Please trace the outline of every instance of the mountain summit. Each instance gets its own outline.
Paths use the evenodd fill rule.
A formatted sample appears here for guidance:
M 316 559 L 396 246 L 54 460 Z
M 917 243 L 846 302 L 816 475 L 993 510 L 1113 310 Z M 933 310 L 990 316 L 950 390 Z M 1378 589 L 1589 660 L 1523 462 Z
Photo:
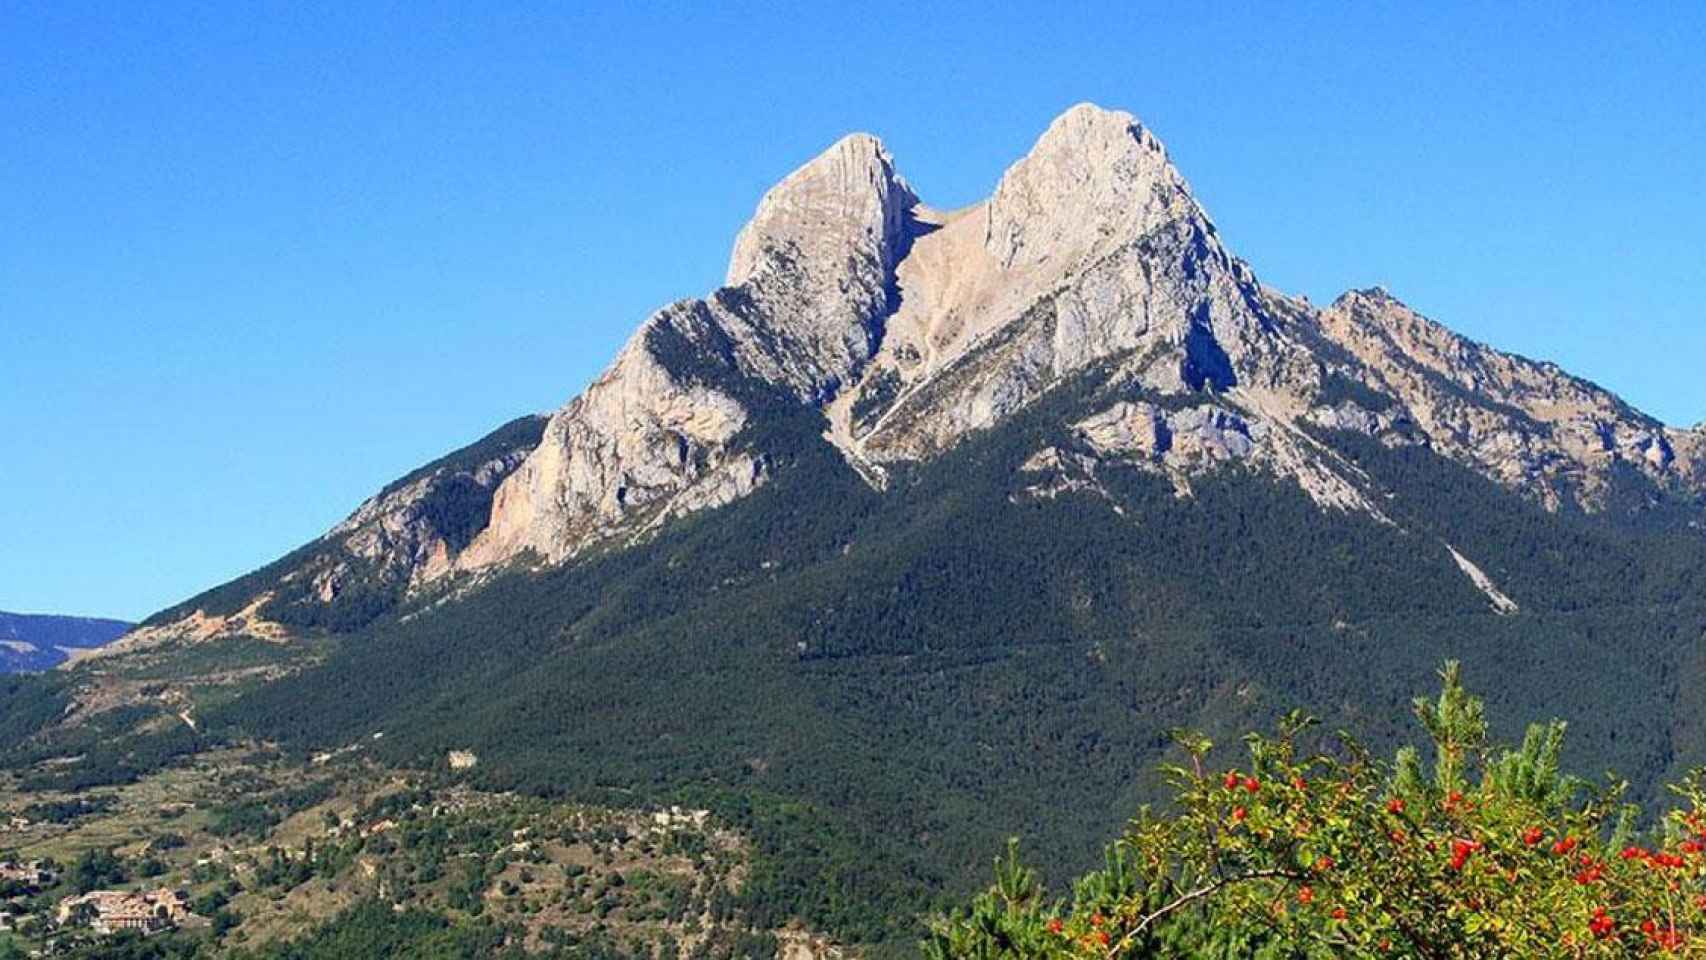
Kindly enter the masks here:
M 1605 510 L 1627 480 L 1652 488 L 1648 501 L 1698 505 L 1706 493 L 1706 431 L 1669 429 L 1586 380 L 1461 338 L 1380 290 L 1351 291 L 1323 309 L 1265 287 L 1229 250 L 1159 140 L 1131 114 L 1084 103 L 1065 111 L 1003 176 L 989 200 L 950 213 L 929 208 L 913 193 L 880 140 L 865 133 L 845 137 L 768 191 L 735 241 L 725 285 L 703 299 L 676 301 L 646 319 L 607 371 L 554 415 L 521 421 L 376 496 L 322 539 L 242 583 L 243 603 L 222 615 L 190 605 L 174 609 L 118 650 L 166 637 L 281 630 L 273 621 L 339 623 L 343 617 L 276 616 L 285 605 L 323 607 L 354 590 L 356 620 L 453 575 L 477 574 L 511 563 L 559 565 L 599 546 L 637 543 L 673 520 L 743 498 L 769 481 L 775 462 L 754 424 L 778 404 L 820 411 L 824 437 L 871 486 L 882 488 L 895 464 L 930 460 L 1091 369 L 1106 374 L 1106 403 L 1073 423 L 1081 449 L 1039 448 L 1025 466 L 1030 496 L 1098 489 L 1098 466 L 1115 461 L 1163 475 L 1185 496 L 1194 478 L 1230 462 L 1297 486 L 1323 507 L 1382 518 L 1383 490 L 1311 430 L 1356 431 L 1388 447 L 1418 446 L 1469 468 L 1550 509 Z

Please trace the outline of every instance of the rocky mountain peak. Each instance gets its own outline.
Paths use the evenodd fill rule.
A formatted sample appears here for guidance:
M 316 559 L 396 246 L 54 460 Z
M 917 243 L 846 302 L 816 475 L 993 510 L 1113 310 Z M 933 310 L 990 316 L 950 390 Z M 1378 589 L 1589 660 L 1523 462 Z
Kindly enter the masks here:
M 751 221 L 738 233 L 724 285 L 734 288 L 785 261 L 808 270 L 839 270 L 849 254 L 865 256 L 892 268 L 903 240 L 905 215 L 918 199 L 896 170 L 892 158 L 880 140 L 871 134 L 856 133 L 846 136 L 787 176 L 762 197 Z
M 764 481 L 767 467 L 762 452 L 741 448 L 734 442 L 752 414 L 733 383 L 759 383 L 804 403 L 824 403 L 857 377 L 881 344 L 884 318 L 893 310 L 894 272 L 909 242 L 915 197 L 879 140 L 865 133 L 846 136 L 767 191 L 735 242 L 725 286 L 703 299 L 683 300 L 660 309 L 642 325 L 607 372 L 552 417 L 537 448 L 495 494 L 490 524 L 457 561 L 461 569 L 480 569 L 529 553 L 553 563 L 623 531 L 637 535 L 678 515 L 743 497 Z
M 1114 462 L 1167 476 L 1181 496 L 1190 496 L 1195 477 L 1234 462 L 1297 484 L 1323 508 L 1360 512 L 1383 521 L 1384 492 L 1319 434 L 1360 433 L 1388 446 L 1419 445 L 1556 507 L 1573 500 L 1590 509 L 1612 502 L 1616 478 L 1638 477 L 1658 491 L 1706 495 L 1706 430 L 1670 430 L 1605 391 L 1558 368 L 1485 347 L 1426 318 L 1380 287 L 1348 292 L 1324 309 L 1268 289 L 1227 248 L 1159 140 L 1131 114 L 1084 103 L 1057 117 L 984 202 L 951 212 L 922 205 L 877 137 L 857 133 L 841 139 L 768 190 L 735 241 L 724 288 L 662 307 L 643 323 L 607 371 L 547 420 L 387 492 L 303 554 L 246 587 L 221 621 L 238 620 L 268 596 L 358 597 L 362 579 L 412 591 L 450 572 L 476 572 L 517 561 L 561 563 L 600 545 L 636 544 L 675 518 L 735 501 L 770 483 L 784 457 L 759 428 L 781 408 L 822 413 L 825 439 L 871 485 L 882 489 L 905 463 L 929 460 L 978 431 L 996 427 L 1062 384 L 1102 383 L 1069 423 L 1074 440 L 1042 446 L 1021 471 L 1033 496 L 1097 489 Z M 190 604 L 178 621 L 203 625 Z
M 734 244 L 724 289 L 739 291 L 738 300 L 758 304 L 766 320 L 759 335 L 781 341 L 807 395 L 832 395 L 875 351 L 881 336 L 880 318 L 889 311 L 894 269 L 908 243 L 910 211 L 919 202 L 877 137 L 862 133 L 846 136 L 767 191 Z
M 1104 252 L 1110 244 L 1132 240 L 1181 215 L 1200 215 L 1186 183 L 1169 162 L 1164 145 L 1131 114 L 1082 103 L 1055 119 L 1025 157 L 1007 170 L 987 208 L 985 244 L 1003 268 L 1033 267 L 1048 263 L 1070 266 Z

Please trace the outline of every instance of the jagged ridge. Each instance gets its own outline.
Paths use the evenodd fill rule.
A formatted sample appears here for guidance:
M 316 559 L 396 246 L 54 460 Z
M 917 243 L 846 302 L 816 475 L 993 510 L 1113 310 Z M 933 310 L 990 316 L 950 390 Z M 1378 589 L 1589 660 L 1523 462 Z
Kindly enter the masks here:
M 826 438 L 871 485 L 883 487 L 894 464 L 931 458 L 1007 418 L 1082 370 L 1109 368 L 1109 399 L 1084 411 L 1082 451 L 1039 450 L 1030 462 L 1058 474 L 1033 489 L 1094 488 L 1096 462 L 1134 463 L 1170 476 L 1181 496 L 1190 496 L 1191 477 L 1236 464 L 1297 484 L 1324 508 L 1361 512 L 1381 522 L 1380 491 L 1323 438 L 1347 430 L 1391 446 L 1421 445 L 1548 505 L 1603 509 L 1631 479 L 1650 485 L 1653 496 L 1697 504 L 1706 490 L 1706 429 L 1671 430 L 1605 391 L 1556 368 L 1477 345 L 1414 313 L 1383 290 L 1352 291 L 1324 309 L 1261 286 L 1250 267 L 1232 255 L 1157 138 L 1130 114 L 1081 103 L 1057 118 L 982 204 L 941 213 L 920 202 L 878 139 L 849 135 L 769 190 L 734 245 L 726 285 L 705 298 L 672 303 L 647 319 L 602 377 L 544 422 L 535 442 L 518 444 L 454 481 L 490 501 L 485 516 L 442 525 L 423 507 L 446 481 L 426 476 L 387 490 L 326 536 L 338 549 L 292 556 L 267 589 L 250 582 L 246 602 L 197 632 L 254 628 L 281 586 L 298 601 L 335 602 L 346 582 L 381 580 L 406 590 L 516 562 L 560 564 L 598 545 L 631 543 L 676 518 L 745 497 L 768 481 L 773 459 L 750 429 L 776 403 L 822 411 Z M 203 606 L 191 601 L 150 621 L 184 624 Z M 1136 387 L 1152 399 L 1135 403 L 1113 396 Z

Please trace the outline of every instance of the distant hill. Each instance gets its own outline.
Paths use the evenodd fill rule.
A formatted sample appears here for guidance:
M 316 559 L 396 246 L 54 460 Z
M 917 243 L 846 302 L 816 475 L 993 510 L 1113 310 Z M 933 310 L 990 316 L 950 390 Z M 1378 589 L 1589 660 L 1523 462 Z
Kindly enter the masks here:
M 85 649 L 102 646 L 120 637 L 131 628 L 132 624 L 118 620 L 68 616 L 20 614 L 0 612 L 0 673 L 47 670 L 64 661 L 70 650 Z

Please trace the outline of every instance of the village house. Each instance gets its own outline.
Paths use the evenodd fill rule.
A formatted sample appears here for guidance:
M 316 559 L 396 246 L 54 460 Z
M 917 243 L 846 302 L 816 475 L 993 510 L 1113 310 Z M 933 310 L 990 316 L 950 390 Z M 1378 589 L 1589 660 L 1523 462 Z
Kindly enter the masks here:
M 60 925 L 86 925 L 99 934 L 110 934 L 125 930 L 135 930 L 149 933 L 174 927 L 192 917 L 186 891 L 161 888 L 155 890 L 138 892 L 103 890 L 66 898 L 59 903 L 56 918 Z
M 56 872 L 43 860 L 37 859 L 22 863 L 14 861 L 0 861 L 0 884 L 16 883 L 37 889 L 51 885 L 57 878 Z

